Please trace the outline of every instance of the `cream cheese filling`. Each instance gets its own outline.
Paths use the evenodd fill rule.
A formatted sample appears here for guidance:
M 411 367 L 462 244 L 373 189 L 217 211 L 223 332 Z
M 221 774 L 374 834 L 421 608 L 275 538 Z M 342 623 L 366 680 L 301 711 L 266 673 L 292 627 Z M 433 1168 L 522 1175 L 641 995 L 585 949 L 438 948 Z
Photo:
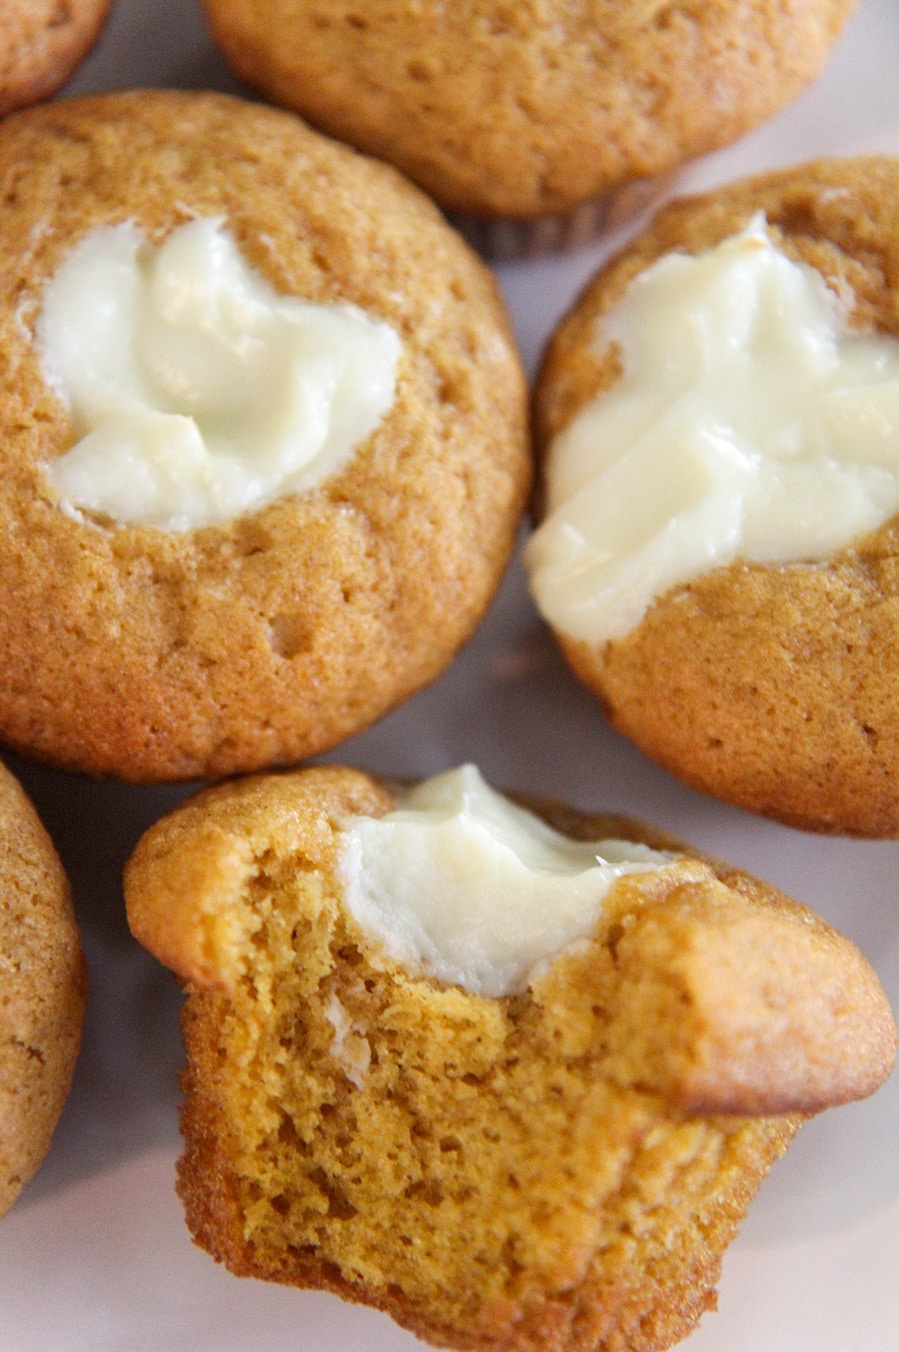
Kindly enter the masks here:
M 486 996 L 502 996 L 524 989 L 535 970 L 567 946 L 590 935 L 600 915 L 604 898 L 619 877 L 665 867 L 671 857 L 631 841 L 572 841 L 489 787 L 474 766 L 467 765 L 425 781 L 402 796 L 396 809 L 379 818 L 353 817 L 341 822 L 340 873 L 346 906 L 362 929 L 386 954 L 409 970 Z
M 625 635 L 637 625 L 654 599 L 713 568 L 739 559 L 768 564 L 823 560 L 885 522 L 899 510 L 899 341 L 889 336 L 851 333 L 845 307 L 816 270 L 789 260 L 774 244 L 760 215 L 744 231 L 696 257 L 671 253 L 640 273 L 597 328 L 598 349 L 617 344 L 623 370 L 614 386 L 585 406 L 553 442 L 547 460 L 548 512 L 525 550 L 531 588 L 541 614 L 561 633 L 596 644 Z
M 157 247 L 131 222 L 95 228 L 75 245 L 46 286 L 34 336 L 46 379 L 71 413 L 76 444 L 44 468 L 53 494 L 66 510 L 99 514 L 118 523 L 181 530 L 217 524 L 283 497 L 313 488 L 344 467 L 357 447 L 375 430 L 394 403 L 401 342 L 392 328 L 351 305 L 321 305 L 278 294 L 245 260 L 222 219 L 204 217 L 176 227 Z

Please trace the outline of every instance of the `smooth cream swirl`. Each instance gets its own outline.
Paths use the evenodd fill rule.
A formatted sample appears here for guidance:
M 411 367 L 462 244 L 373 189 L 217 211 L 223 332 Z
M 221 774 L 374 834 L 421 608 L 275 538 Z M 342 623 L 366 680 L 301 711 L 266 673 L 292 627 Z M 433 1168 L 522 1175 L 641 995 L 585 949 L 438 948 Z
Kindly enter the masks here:
M 382 419 L 394 402 L 400 343 L 393 329 L 349 305 L 317 305 L 279 294 L 245 263 L 234 240 L 220 219 L 197 219 L 177 228 L 157 247 L 147 242 L 134 223 L 95 228 L 73 247 L 46 288 L 35 334 L 46 378 L 69 409 L 78 441 L 45 469 L 53 491 L 64 505 L 131 524 L 181 530 L 218 523 L 282 497 L 307 490 L 339 471 Z
M 586 405 L 550 447 L 547 466 L 548 514 L 525 552 L 533 594 L 543 615 L 559 632 L 595 644 L 626 634 L 638 624 L 653 599 L 717 566 L 739 559 L 771 564 L 825 559 L 899 511 L 899 342 L 888 336 L 860 336 L 847 331 L 844 308 L 816 270 L 790 261 L 772 242 L 760 216 L 745 231 L 697 257 L 669 254 L 639 274 L 599 326 L 597 346 L 618 344 L 623 370 L 614 387 Z

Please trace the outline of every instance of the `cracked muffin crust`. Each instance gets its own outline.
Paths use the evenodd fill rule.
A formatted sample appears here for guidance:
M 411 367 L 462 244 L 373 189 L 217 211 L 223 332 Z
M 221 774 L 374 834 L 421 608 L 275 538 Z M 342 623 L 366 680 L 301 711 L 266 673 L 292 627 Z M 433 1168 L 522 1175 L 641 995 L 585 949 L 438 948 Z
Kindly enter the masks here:
M 149 91 L 69 100 L 16 114 L 0 127 L 0 308 L 5 394 L 0 416 L 0 737 L 20 750 L 64 767 L 140 781 L 205 777 L 299 760 L 355 732 L 440 673 L 475 627 L 494 592 L 513 545 L 530 477 L 523 374 L 493 278 L 420 193 L 397 174 L 311 132 L 291 114 L 219 95 Z M 74 441 L 69 413 L 45 379 L 33 337 L 44 289 L 74 244 L 96 226 L 133 221 L 155 242 L 192 217 L 224 218 L 247 261 L 276 291 L 315 302 L 351 303 L 397 330 L 402 344 L 394 405 L 347 466 L 319 487 L 210 527 L 181 531 L 115 524 L 61 509 L 41 469 Z
M 44 1158 L 70 1085 L 80 1043 L 85 997 L 85 969 L 66 879 L 54 849 L 25 794 L 9 771 L 0 765 L 0 1216 L 8 1209 Z
M 695 155 L 727 143 L 781 107 L 816 76 L 854 0 L 726 0 L 588 0 L 466 0 L 452 5 L 373 0 L 204 0 L 214 35 L 238 74 L 275 101 L 296 109 L 325 130 L 400 167 L 447 208 L 489 216 L 532 216 L 563 212 L 624 182 L 666 170 Z
M 487 1352 L 651 1352 L 686 1336 L 713 1302 L 721 1259 L 761 1179 L 808 1113 L 871 1092 L 888 1073 L 895 1054 L 895 1028 L 884 994 L 858 949 L 805 908 L 736 869 L 701 859 L 672 839 L 619 818 L 586 816 L 547 800 L 522 800 L 554 828 L 579 841 L 621 836 L 676 855 L 662 870 L 631 875 L 613 885 L 591 935 L 536 967 L 522 992 L 493 998 L 411 974 L 364 935 L 345 904 L 339 866 L 341 821 L 361 815 L 381 817 L 396 805 L 395 789 L 354 770 L 331 766 L 219 785 L 185 804 L 146 833 L 125 869 L 126 903 L 134 935 L 187 982 L 184 1147 L 178 1185 L 196 1241 L 238 1274 L 323 1289 L 379 1307 L 429 1342 Z
M 802 829 L 876 837 L 899 836 L 899 721 L 895 712 L 896 654 L 899 649 L 899 525 L 895 518 L 825 561 L 769 565 L 738 560 L 672 589 L 656 600 L 632 631 L 600 646 L 556 632 L 572 668 L 598 696 L 611 722 L 651 757 L 693 787 Z M 765 175 L 672 205 L 589 285 L 549 345 L 535 396 L 535 434 L 544 462 L 551 441 L 587 402 L 616 381 L 619 367 L 611 347 L 600 353 L 593 343 L 597 320 L 620 298 L 631 279 L 667 253 L 700 253 L 744 228 L 758 211 L 765 213 L 771 238 L 789 258 L 812 265 L 848 304 L 850 329 L 899 337 L 897 222 L 899 218 L 899 164 L 887 157 L 822 162 Z

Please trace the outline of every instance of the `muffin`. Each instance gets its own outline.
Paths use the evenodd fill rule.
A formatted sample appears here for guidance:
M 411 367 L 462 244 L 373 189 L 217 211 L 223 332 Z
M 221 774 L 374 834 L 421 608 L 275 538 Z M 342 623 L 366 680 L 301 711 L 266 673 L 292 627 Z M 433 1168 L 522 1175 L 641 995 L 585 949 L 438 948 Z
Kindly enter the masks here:
M 146 91 L 75 99 L 15 114 L 0 127 L 0 317 L 7 374 L 0 420 L 0 738 L 24 753 L 66 768 L 138 781 L 209 777 L 303 759 L 362 728 L 440 673 L 472 632 L 493 594 L 514 543 L 530 477 L 524 378 L 493 278 L 423 197 L 395 173 L 309 131 L 292 115 L 217 94 Z
M 899 384 L 896 227 L 899 216 L 899 168 L 891 158 L 825 161 L 766 175 L 671 205 L 592 282 L 551 340 L 534 399 L 542 469 L 536 532 L 527 549 L 531 587 L 574 670 L 596 692 L 612 723 L 649 755 L 695 788 L 802 829 L 891 838 L 899 832 L 899 729 L 894 692 L 899 632 L 897 442 L 890 408 Z
M 479 0 L 447 6 L 429 1 L 414 6 L 385 0 L 333 4 L 312 0 L 204 0 L 214 36 L 238 75 L 277 103 L 293 108 L 330 133 L 400 167 L 447 209 L 489 218 L 535 218 L 567 213 L 624 185 L 671 169 L 686 159 L 731 141 L 781 107 L 815 77 L 852 6 L 851 0 L 816 0 L 798 7 L 779 0 L 754 0 L 739 4 L 706 0 L 686 6 L 640 0 L 598 0 L 579 7 L 557 0 L 538 5 Z M 576 243 L 603 208 L 531 232 L 482 232 L 483 243 L 541 247 L 569 233 Z
M 471 767 L 404 790 L 342 767 L 319 767 L 216 786 L 178 808 L 145 834 L 125 870 L 126 902 L 133 933 L 186 982 L 183 1134 L 178 1186 L 194 1239 L 237 1274 L 322 1289 L 378 1307 L 428 1342 L 469 1349 L 661 1349 L 687 1334 L 711 1305 L 722 1255 L 763 1175 L 808 1113 L 871 1092 L 888 1072 L 895 1053 L 895 1026 L 875 977 L 855 947 L 807 910 L 737 870 L 698 857 L 671 839 L 619 818 L 587 817 L 550 801 L 521 806 L 492 793 Z
M 43 99 L 58 90 L 73 73 L 99 36 L 111 4 L 111 0 L 21 0 L 4 0 L 0 7 L 0 115 Z
M 25 794 L 9 771 L 0 767 L 0 971 L 0 1216 L 8 1209 L 43 1160 L 68 1092 L 80 1044 L 86 989 L 85 968 L 66 878 L 54 849 Z

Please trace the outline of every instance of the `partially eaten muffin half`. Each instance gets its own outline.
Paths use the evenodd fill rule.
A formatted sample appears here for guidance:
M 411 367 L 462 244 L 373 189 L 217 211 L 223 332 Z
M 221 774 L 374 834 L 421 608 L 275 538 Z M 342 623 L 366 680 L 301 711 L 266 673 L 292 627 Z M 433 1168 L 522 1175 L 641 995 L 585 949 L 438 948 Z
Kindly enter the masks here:
M 194 1238 L 235 1273 L 330 1290 L 381 1309 L 428 1341 L 464 1349 L 663 1349 L 688 1333 L 713 1302 L 721 1257 L 762 1177 L 809 1113 L 871 1093 L 888 1074 L 895 1054 L 896 1028 L 877 978 L 855 946 L 805 908 L 742 872 L 699 857 L 677 842 L 618 817 L 586 817 L 554 802 L 513 803 L 490 790 L 471 766 L 408 790 L 341 767 L 319 767 L 216 786 L 184 804 L 145 835 L 125 870 L 129 919 L 136 936 L 187 982 L 181 1194 Z

